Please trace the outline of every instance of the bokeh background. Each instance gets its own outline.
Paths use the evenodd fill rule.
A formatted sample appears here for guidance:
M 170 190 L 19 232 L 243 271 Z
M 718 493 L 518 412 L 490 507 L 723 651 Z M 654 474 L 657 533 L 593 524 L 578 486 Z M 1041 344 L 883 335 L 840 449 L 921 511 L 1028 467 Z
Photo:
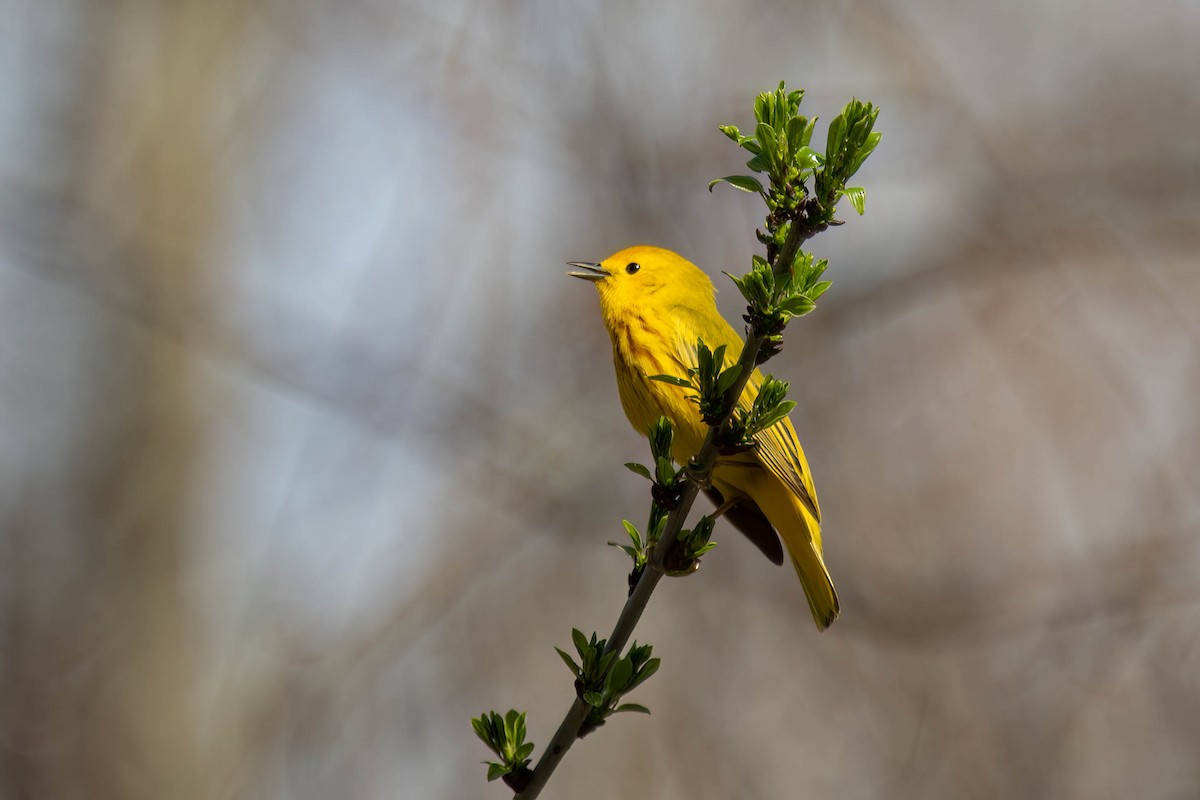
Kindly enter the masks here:
M 0 35 L 0 798 L 496 798 L 467 718 L 489 708 L 524 708 L 540 754 L 573 697 L 553 645 L 568 647 L 570 627 L 608 632 L 624 597 L 626 563 L 604 543 L 647 510 L 646 484 L 619 466 L 646 453 L 620 412 L 593 290 L 563 276 L 565 260 L 597 260 L 632 242 L 676 248 L 717 277 L 722 311 L 737 319 L 737 294 L 718 273 L 747 268 L 761 209 L 751 196 L 704 184 L 742 164 L 718 123 L 747 124 L 753 94 L 782 80 L 809 89 L 804 108 L 828 121 L 852 94 L 882 105 L 883 144 L 858 177 L 868 189 L 867 214 L 812 241 L 835 284 L 816 313 L 795 325 L 774 370 L 789 379 L 826 517 L 827 555 L 845 610 L 831 631 L 817 635 L 792 570 L 775 568 L 725 526 L 699 575 L 661 585 L 636 635 L 664 659 L 661 673 L 635 694 L 654 714 L 622 716 L 571 751 L 547 798 L 1192 798 L 1200 796 L 1200 94 L 1200 4 L 1177 2 L 583 2 L 344 0 L 2 0 Z

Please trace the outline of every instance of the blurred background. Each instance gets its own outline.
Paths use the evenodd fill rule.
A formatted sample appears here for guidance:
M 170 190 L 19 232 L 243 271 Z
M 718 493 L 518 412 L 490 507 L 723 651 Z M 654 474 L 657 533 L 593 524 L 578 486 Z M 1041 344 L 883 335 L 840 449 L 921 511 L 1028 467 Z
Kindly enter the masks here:
M 715 126 L 749 122 L 753 95 L 786 78 L 825 125 L 852 95 L 880 104 L 883 143 L 855 181 L 868 188 L 867 214 L 812 241 L 835 283 L 816 313 L 795 325 L 773 371 L 793 381 L 794 419 L 814 468 L 843 618 L 818 636 L 793 571 L 774 567 L 725 525 L 699 575 L 662 584 L 637 632 L 664 666 L 635 696 L 653 716 L 624 715 L 578 745 L 552 781 L 545 797 L 768 798 L 1200 797 L 1200 270 L 1200 3 L 1060 2 L 513 2 L 366 0 L 0 0 L 0 551 L 0 798 L 497 798 L 467 719 L 487 709 L 524 708 L 539 756 L 573 698 L 569 676 L 551 648 L 568 646 L 571 626 L 608 633 L 624 600 L 626 560 L 604 544 L 646 516 L 646 484 L 619 466 L 647 454 L 621 414 L 594 291 L 563 276 L 565 260 L 598 260 L 633 242 L 676 248 L 715 276 L 726 317 L 740 315 L 736 292 L 719 273 L 747 269 L 761 210 L 755 198 L 706 181 L 741 170 L 742 158 Z

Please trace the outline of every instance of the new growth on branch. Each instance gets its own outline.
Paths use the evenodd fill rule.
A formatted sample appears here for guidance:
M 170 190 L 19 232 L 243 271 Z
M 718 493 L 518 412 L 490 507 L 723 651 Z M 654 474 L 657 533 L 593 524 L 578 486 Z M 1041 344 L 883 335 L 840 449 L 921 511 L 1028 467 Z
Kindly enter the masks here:
M 736 503 L 733 496 L 685 530 L 686 519 L 700 489 L 720 497 L 713 475 L 719 459 L 752 458 L 771 432 L 782 428 L 795 403 L 786 399 L 789 384 L 769 376 L 755 377 L 755 369 L 780 352 L 787 323 L 812 311 L 831 283 L 822 279 L 828 265 L 800 248 L 807 239 L 841 221 L 835 217 L 838 202 L 845 197 L 860 215 L 864 212 L 866 189 L 846 186 L 881 140 L 873 129 L 879 109 L 853 98 L 829 125 L 823 154 L 810 145 L 817 119 L 799 114 L 803 90 L 787 91 L 782 81 L 776 90 L 759 94 L 754 103 L 754 134 L 744 136 L 736 126 L 721 126 L 719 130 L 751 155 L 745 166 L 753 175 L 732 175 L 710 182 L 709 189 L 722 182 L 760 196 L 768 208 L 764 224 L 756 233 L 766 253 L 753 255 L 748 273 L 730 277 L 746 300 L 746 340 L 737 361 L 727 365 L 727 344 L 703 340 L 684 343 L 694 359 L 684 375 L 648 374 L 643 378 L 683 392 L 705 429 L 699 450 L 680 457 L 677 430 L 665 415 L 649 425 L 651 468 L 634 462 L 624 466 L 651 482 L 651 506 L 644 531 L 623 519 L 628 544 L 609 542 L 630 556 L 629 595 L 611 635 L 606 639 L 572 630 L 575 656 L 557 649 L 573 678 L 577 697 L 535 768 L 530 767 L 534 744 L 525 741 L 525 714 L 510 709 L 503 717 L 493 711 L 472 720 L 473 729 L 498 760 L 488 762 L 487 780 L 503 779 L 519 800 L 536 798 L 573 742 L 604 724 L 614 714 L 627 711 L 650 713 L 645 707 L 622 699 L 660 668 L 649 644 L 625 646 L 662 575 L 680 576 L 695 573 L 703 556 L 717 545 L 711 539 L 716 518 Z M 819 628 L 827 626 L 837 614 L 837 598 L 829 582 L 831 611 L 823 617 L 802 566 L 791 551 Z M 791 490 L 816 525 L 820 519 L 809 477 Z M 595 282 L 617 279 L 616 270 L 600 264 L 577 264 L 584 272 L 571 274 Z M 632 277 L 643 265 L 630 261 L 622 270 Z M 818 538 L 815 550 L 823 571 Z M 794 543 L 784 536 L 790 552 Z

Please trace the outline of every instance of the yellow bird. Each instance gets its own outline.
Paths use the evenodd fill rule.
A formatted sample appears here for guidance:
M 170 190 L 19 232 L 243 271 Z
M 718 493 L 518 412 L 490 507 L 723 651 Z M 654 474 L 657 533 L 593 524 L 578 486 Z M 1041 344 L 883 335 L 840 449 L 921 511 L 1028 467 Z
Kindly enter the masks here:
M 625 414 L 634 428 L 644 436 L 656 418 L 666 416 L 674 426 L 673 457 L 681 464 L 699 451 L 708 430 L 686 389 L 649 378 L 661 374 L 683 377 L 697 364 L 696 340 L 701 338 L 711 350 L 725 344 L 727 365 L 739 359 L 744 342 L 717 310 L 712 282 L 704 272 L 678 254 L 656 247 L 638 246 L 624 249 L 600 263 L 570 262 L 581 271 L 567 273 L 594 283 L 598 290 L 603 320 L 611 340 L 619 394 Z M 729 505 L 724 515 L 777 565 L 784 557 L 776 533 L 783 539 L 807 597 L 817 628 L 824 631 L 839 614 L 839 599 L 823 560 L 820 527 L 820 511 L 809 467 L 791 421 L 787 418 L 754 436 L 758 446 L 740 455 L 719 458 L 708 493 L 719 507 Z M 763 376 L 755 370 L 738 405 L 748 407 L 759 390 Z

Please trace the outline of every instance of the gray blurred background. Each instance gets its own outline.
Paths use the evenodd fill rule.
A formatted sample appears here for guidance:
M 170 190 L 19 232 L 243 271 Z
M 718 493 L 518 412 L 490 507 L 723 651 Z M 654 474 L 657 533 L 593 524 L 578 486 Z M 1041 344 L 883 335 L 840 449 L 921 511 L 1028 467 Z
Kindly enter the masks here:
M 619 466 L 646 453 L 620 412 L 594 291 L 562 276 L 566 259 L 597 260 L 630 243 L 677 248 L 716 277 L 723 312 L 737 319 L 737 293 L 719 273 L 747 269 L 761 204 L 708 179 L 738 171 L 743 160 L 715 126 L 749 121 L 752 96 L 786 78 L 825 125 L 852 94 L 880 104 L 883 143 L 856 181 L 868 188 L 867 215 L 813 241 L 835 284 L 815 314 L 796 324 L 773 371 L 793 381 L 796 425 L 813 464 L 843 619 L 818 636 L 792 570 L 775 568 L 725 526 L 698 576 L 661 585 L 636 635 L 664 658 L 661 672 L 633 696 L 654 714 L 622 716 L 576 747 L 549 786 L 547 798 L 1200 798 L 1200 270 L 1200 3 L 1124 2 L 581 3 L 366 0 L 0 0 L 0 798 L 499 798 L 467 719 L 486 709 L 525 708 L 539 756 L 573 697 L 553 645 L 568 647 L 570 627 L 609 631 L 625 595 L 625 558 L 604 544 L 647 512 L 646 484 Z

